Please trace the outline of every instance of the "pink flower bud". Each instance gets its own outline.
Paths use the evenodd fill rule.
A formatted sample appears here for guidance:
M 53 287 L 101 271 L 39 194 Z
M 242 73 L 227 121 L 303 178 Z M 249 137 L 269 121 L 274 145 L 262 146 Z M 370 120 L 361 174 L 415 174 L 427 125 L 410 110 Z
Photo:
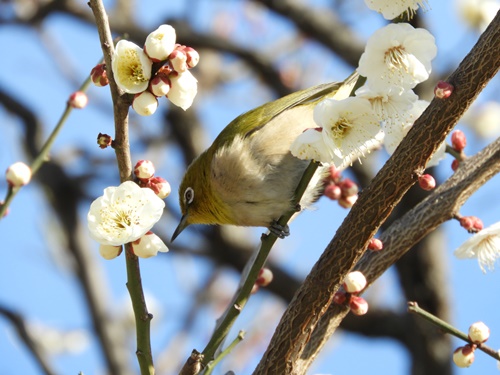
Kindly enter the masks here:
M 32 175 L 31 168 L 25 164 L 21 162 L 16 162 L 8 167 L 6 171 L 6 179 L 9 185 L 15 188 L 23 186 L 29 183 Z
M 133 101 L 132 106 L 135 112 L 142 116 L 148 116 L 153 114 L 156 110 L 158 106 L 158 102 L 156 98 L 153 94 L 148 91 L 144 91 L 135 95 Z
M 424 174 L 418 178 L 419 186 L 424 190 L 429 191 L 435 188 L 436 186 L 436 182 L 432 175 L 428 174 Z
M 356 183 L 350 179 L 349 178 L 345 178 L 344 180 L 339 183 L 339 185 L 342 191 L 342 196 L 347 197 L 353 196 L 358 194 L 359 190 L 359 189 Z
M 329 168 L 329 177 L 332 181 L 336 182 L 336 181 L 340 180 L 341 176 L 341 170 L 335 167 L 335 165 L 331 165 Z
M 455 159 L 452 162 L 451 167 L 453 171 L 456 171 L 458 169 L 460 162 L 459 160 Z
M 176 49 L 170 54 L 169 59 L 173 68 L 175 71 L 180 73 L 184 72 L 188 69 L 187 60 L 187 56 L 185 52 L 180 49 Z
M 459 367 L 464 368 L 468 367 L 473 363 L 475 358 L 474 351 L 475 348 L 470 346 L 471 345 L 467 345 L 458 348 L 454 351 L 453 356 L 453 360 L 455 364 Z
M 138 179 L 143 180 L 148 180 L 154 176 L 155 170 L 154 164 L 151 161 L 147 160 L 139 160 L 136 164 L 134 168 L 134 173 Z
M 81 109 L 85 107 L 87 105 L 88 101 L 87 95 L 83 92 L 79 91 L 75 91 L 77 92 L 72 93 L 69 98 L 68 103 L 72 108 Z
M 200 58 L 199 54 L 196 50 L 191 47 L 184 47 L 184 51 L 186 54 L 187 58 L 186 62 L 188 67 L 191 68 L 195 67 L 198 63 Z
M 346 275 L 343 284 L 344 289 L 349 293 L 358 293 L 364 289 L 367 283 L 366 279 L 362 272 L 358 271 L 353 271 Z
M 259 272 L 258 277 L 255 283 L 259 286 L 267 286 L 272 282 L 273 278 L 273 274 L 271 270 L 267 268 L 262 268 Z
M 368 310 L 368 305 L 367 301 L 363 298 L 355 295 L 351 295 L 351 297 L 349 303 L 350 310 L 356 315 L 360 316 L 366 314 Z
M 463 151 L 466 145 L 466 137 L 464 133 L 460 130 L 455 130 L 452 134 L 451 138 L 452 146 L 455 150 L 459 152 Z
M 473 342 L 475 344 L 481 344 L 487 341 L 489 337 L 490 333 L 490 329 L 482 322 L 477 322 L 472 324 L 469 328 L 468 334 L 469 340 Z
M 354 195 L 346 197 L 342 196 L 338 201 L 339 205 L 344 208 L 351 208 L 357 200 L 358 199 L 358 195 Z
M 150 89 L 153 94 L 158 97 L 164 96 L 168 94 L 169 91 L 171 86 L 171 82 L 167 75 L 165 74 L 157 74 L 150 82 Z
M 336 292 L 333 298 L 333 302 L 337 304 L 344 304 L 345 300 L 346 302 L 347 297 L 346 293 L 338 291 L 339 292 Z
M 147 187 L 148 187 L 153 190 L 158 197 L 162 199 L 164 199 L 170 195 L 171 191 L 171 187 L 169 183 L 164 179 L 161 177 L 153 177 L 146 181 L 148 182 L 140 186 Z
M 342 197 L 342 192 L 341 188 L 337 185 L 333 183 L 331 183 L 325 187 L 324 194 L 324 195 L 332 200 L 337 200 Z
M 109 82 L 106 71 L 106 65 L 104 64 L 97 64 L 91 71 L 91 79 L 94 85 L 98 87 L 102 87 L 107 85 L 110 83 Z
M 466 216 L 464 217 L 460 217 L 459 219 L 460 225 L 470 233 L 475 233 L 483 229 L 483 225 L 482 221 L 478 218 L 474 216 Z
M 451 96 L 452 93 L 454 89 L 453 85 L 447 82 L 443 81 L 439 81 L 436 86 L 434 90 L 434 93 L 437 98 L 441 99 L 445 99 Z
M 101 149 L 104 149 L 108 147 L 108 146 L 112 146 L 112 140 L 111 136 L 107 135 L 108 134 L 99 133 L 97 139 L 97 143 Z
M 379 251 L 383 249 L 383 244 L 381 240 L 376 238 L 372 238 L 368 246 L 368 249 L 372 251 Z

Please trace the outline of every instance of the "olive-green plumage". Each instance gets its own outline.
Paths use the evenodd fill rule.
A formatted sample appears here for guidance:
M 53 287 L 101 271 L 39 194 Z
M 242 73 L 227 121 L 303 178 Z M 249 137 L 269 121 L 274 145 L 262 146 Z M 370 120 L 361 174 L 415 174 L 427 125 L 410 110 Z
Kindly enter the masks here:
M 173 235 L 172 240 L 187 226 L 193 224 L 228 224 L 242 226 L 259 226 L 268 227 L 286 211 L 290 209 L 294 192 L 303 173 L 309 162 L 292 156 L 290 152 L 290 147 L 295 138 L 307 128 L 318 127 L 313 120 L 313 110 L 316 103 L 327 97 L 344 98 L 348 96 L 357 79 L 357 74 L 353 74 L 343 83 L 333 83 L 320 85 L 294 93 L 246 112 L 235 119 L 222 131 L 209 148 L 193 161 L 187 170 L 179 189 L 179 198 L 183 218 Z M 303 209 L 311 204 L 320 194 L 323 169 L 317 174 L 317 178 L 311 182 L 301 202 Z

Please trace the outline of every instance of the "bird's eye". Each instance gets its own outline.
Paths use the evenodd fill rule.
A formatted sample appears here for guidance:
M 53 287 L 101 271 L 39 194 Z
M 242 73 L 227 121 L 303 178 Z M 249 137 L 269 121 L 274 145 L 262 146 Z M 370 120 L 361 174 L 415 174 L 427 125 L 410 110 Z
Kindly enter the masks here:
M 186 204 L 191 204 L 194 198 L 194 190 L 190 187 L 188 187 L 185 191 L 184 195 L 184 199 Z

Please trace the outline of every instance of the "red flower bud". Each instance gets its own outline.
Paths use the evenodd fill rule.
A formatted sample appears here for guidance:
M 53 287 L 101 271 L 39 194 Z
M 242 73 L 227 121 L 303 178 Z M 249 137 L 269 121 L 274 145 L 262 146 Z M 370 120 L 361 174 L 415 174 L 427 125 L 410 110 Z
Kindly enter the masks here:
M 368 246 L 368 249 L 372 251 L 379 251 L 383 249 L 383 244 L 381 240 L 376 238 L 372 238 Z
M 454 89 L 453 85 L 447 82 L 443 81 L 439 81 L 436 86 L 434 90 L 434 93 L 437 98 L 441 99 L 445 99 L 451 96 L 452 93 Z
M 452 134 L 451 138 L 452 146 L 455 150 L 459 152 L 463 151 L 466 145 L 466 137 L 464 133 L 460 130 L 455 130 Z
M 428 191 L 434 189 L 436 185 L 436 182 L 434 178 L 429 174 L 424 174 L 418 178 L 419 186 L 424 190 Z

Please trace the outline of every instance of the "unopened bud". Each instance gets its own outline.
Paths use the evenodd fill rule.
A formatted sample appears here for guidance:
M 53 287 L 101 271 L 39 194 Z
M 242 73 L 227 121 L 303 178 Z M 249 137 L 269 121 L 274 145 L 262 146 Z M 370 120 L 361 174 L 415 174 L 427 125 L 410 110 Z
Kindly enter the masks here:
M 147 160 L 139 160 L 136 164 L 134 168 L 134 173 L 137 178 L 141 180 L 147 180 L 153 177 L 155 172 L 155 168 L 153 163 L 151 161 Z
M 490 333 L 490 329 L 482 322 L 477 322 L 472 324 L 469 328 L 468 335 L 469 339 L 475 344 L 481 344 L 487 341 L 489 337 Z
M 429 174 L 423 174 L 425 175 L 421 175 L 418 179 L 419 185 L 423 190 L 429 191 L 435 188 L 436 186 L 436 182 L 433 176 Z
M 459 152 L 463 151 L 466 145 L 466 137 L 464 133 L 460 130 L 456 130 L 452 133 L 451 140 L 453 149 L 454 149 Z
M 150 82 L 150 89 L 153 94 L 158 97 L 164 96 L 167 95 L 170 90 L 171 85 L 171 81 L 170 80 L 166 74 L 157 74 Z
M 121 254 L 122 250 L 122 246 L 105 245 L 101 244 L 99 248 L 99 252 L 102 257 L 107 260 L 110 260 L 115 258 Z
M 170 195 L 171 191 L 171 187 L 169 183 L 164 179 L 161 177 L 152 177 L 142 186 L 147 187 L 148 187 L 154 191 L 154 192 L 159 198 L 164 199 Z
M 271 270 L 267 268 L 262 268 L 259 272 L 256 282 L 257 286 L 267 286 L 272 282 L 273 278 L 273 274 Z
M 437 98 L 441 99 L 445 99 L 451 96 L 452 93 L 454 89 L 453 85 L 447 82 L 443 81 L 439 81 L 436 86 L 434 90 L 434 93 Z
M 344 304 L 345 300 L 346 302 L 347 297 L 346 293 L 338 291 L 338 292 L 335 293 L 333 298 L 333 302 L 337 304 Z
M 336 182 L 337 181 L 341 178 L 341 170 L 336 167 L 336 166 L 332 164 L 329 168 L 329 177 L 332 181 Z
M 474 216 L 467 216 L 463 217 L 459 218 L 460 225 L 470 233 L 474 233 L 479 231 L 483 229 L 483 225 L 482 221 L 478 218 Z
M 365 277 L 362 272 L 358 271 L 353 271 L 346 275 L 343 284 L 344 289 L 349 293 L 358 293 L 364 289 L 366 285 L 367 282 Z
M 358 195 L 354 195 L 346 197 L 342 196 L 338 201 L 339 205 L 344 208 L 351 208 L 357 200 L 358 199 Z
M 339 183 L 339 185 L 342 191 L 342 195 L 345 197 L 354 196 L 352 195 L 357 195 L 359 191 L 359 189 L 356 183 L 350 179 L 349 178 L 345 178 L 344 180 Z
M 91 79 L 94 85 L 98 87 L 102 87 L 107 85 L 110 83 L 109 82 L 106 71 L 106 65 L 104 64 L 97 64 L 91 71 Z
M 453 354 L 453 360 L 454 362 L 458 367 L 465 368 L 469 367 L 474 361 L 475 357 L 474 352 L 474 348 L 469 345 L 465 345 L 465 346 L 457 348 Z
M 180 49 L 176 49 L 170 54 L 169 59 L 174 70 L 179 73 L 185 72 L 188 68 L 187 61 L 187 56 L 185 52 Z
M 148 91 L 145 91 L 135 95 L 134 100 L 133 98 L 132 106 L 136 113 L 142 116 L 148 116 L 153 114 L 156 110 L 158 106 L 158 102 L 156 97 Z
M 108 147 L 112 145 L 112 137 L 107 134 L 99 133 L 97 139 L 97 143 L 101 149 L 107 148 Z
M 77 92 L 72 93 L 69 98 L 68 103 L 72 108 L 80 109 L 84 108 L 87 104 L 88 103 L 88 99 L 87 95 L 83 92 L 79 91 L 75 91 Z
M 453 171 L 456 171 L 458 169 L 460 162 L 459 160 L 455 159 L 454 159 L 451 164 L 451 167 Z
M 143 258 L 147 258 L 151 257 L 156 256 L 158 252 L 168 252 L 169 250 L 160 238 L 149 230 L 146 234 L 137 240 L 131 243 L 134 254 L 139 257 Z
M 381 240 L 376 238 L 372 238 L 369 243 L 368 248 L 369 250 L 374 251 L 379 251 L 383 249 L 383 244 Z
M 188 67 L 191 68 L 195 67 L 198 63 L 200 58 L 199 54 L 196 50 L 191 47 L 184 47 L 184 51 L 186 54 L 187 58 L 186 62 Z
M 338 200 L 342 195 L 342 191 L 340 187 L 338 185 L 331 183 L 325 187 L 324 194 L 324 195 L 332 200 Z
M 366 314 L 368 310 L 368 305 L 367 301 L 363 298 L 355 295 L 351 295 L 349 303 L 350 310 L 356 315 L 360 316 Z
M 31 168 L 25 164 L 21 162 L 16 162 L 8 167 L 6 171 L 6 179 L 9 185 L 15 188 L 23 186 L 29 183 L 32 175 Z

